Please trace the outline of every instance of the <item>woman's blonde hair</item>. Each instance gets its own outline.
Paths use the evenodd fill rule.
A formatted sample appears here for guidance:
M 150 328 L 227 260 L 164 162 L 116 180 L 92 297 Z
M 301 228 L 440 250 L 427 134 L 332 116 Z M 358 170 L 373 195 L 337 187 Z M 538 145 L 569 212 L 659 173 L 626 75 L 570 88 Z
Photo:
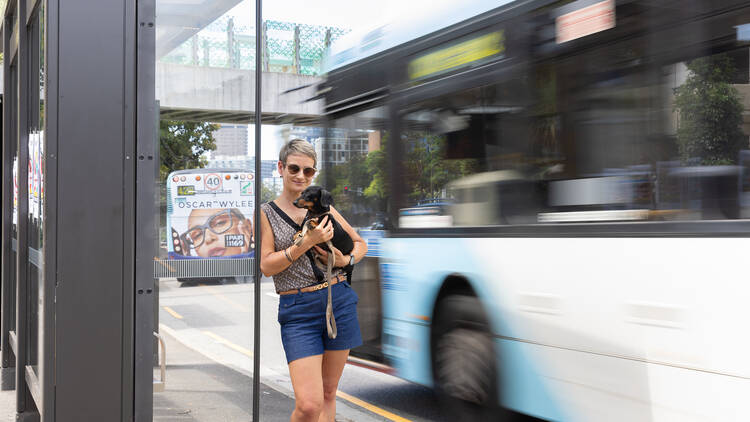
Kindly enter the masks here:
M 317 156 L 315 150 L 312 145 L 308 142 L 304 140 L 300 139 L 292 139 L 283 146 L 280 151 L 279 156 L 279 160 L 286 165 L 286 161 L 289 155 L 298 154 L 310 157 L 314 160 L 314 166 L 317 167 Z

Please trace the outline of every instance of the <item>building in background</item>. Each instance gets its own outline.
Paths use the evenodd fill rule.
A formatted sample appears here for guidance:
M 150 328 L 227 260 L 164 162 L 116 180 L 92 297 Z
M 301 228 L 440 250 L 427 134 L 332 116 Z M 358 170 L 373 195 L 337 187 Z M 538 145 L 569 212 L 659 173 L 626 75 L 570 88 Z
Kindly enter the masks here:
M 239 156 L 221 156 L 217 155 L 208 160 L 207 168 L 226 169 L 246 169 L 254 171 L 255 167 L 255 157 Z M 261 160 L 261 174 L 264 179 L 274 177 L 274 173 L 276 172 L 276 160 Z
M 217 148 L 212 153 L 212 157 L 225 156 L 244 156 L 248 155 L 248 125 L 242 124 L 221 124 L 219 129 L 213 133 Z
M 296 137 L 308 140 L 315 148 L 319 162 L 318 167 L 322 168 L 329 164 L 336 165 L 346 163 L 353 157 L 359 155 L 366 155 L 369 151 L 369 135 L 370 131 L 364 130 L 352 130 L 340 128 L 331 128 L 329 132 L 327 140 L 321 132 L 321 136 L 312 136 L 306 137 L 301 133 L 303 128 L 293 128 L 292 132 Z
M 218 156 L 208 160 L 207 168 L 226 169 L 248 169 L 254 172 L 255 166 L 255 158 L 244 156 Z M 277 160 L 261 160 L 261 175 L 263 185 L 272 191 L 274 196 L 280 194 L 283 188 L 282 181 L 277 171 L 276 166 Z

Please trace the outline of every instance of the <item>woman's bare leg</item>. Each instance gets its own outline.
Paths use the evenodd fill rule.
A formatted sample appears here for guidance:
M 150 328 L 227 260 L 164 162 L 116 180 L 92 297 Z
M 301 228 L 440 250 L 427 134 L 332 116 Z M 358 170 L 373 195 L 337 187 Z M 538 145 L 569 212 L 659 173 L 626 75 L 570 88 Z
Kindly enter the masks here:
M 323 403 L 322 410 L 317 422 L 335 422 L 336 410 L 336 395 L 337 387 L 349 354 L 349 350 L 328 350 L 324 352 L 322 363 L 322 375 Z
M 291 416 L 290 422 L 314 422 L 318 421 L 323 409 L 324 401 L 323 374 L 322 375 L 323 359 L 323 355 L 316 355 L 294 360 L 289 365 L 289 369 L 292 383 L 295 395 L 295 408 Z

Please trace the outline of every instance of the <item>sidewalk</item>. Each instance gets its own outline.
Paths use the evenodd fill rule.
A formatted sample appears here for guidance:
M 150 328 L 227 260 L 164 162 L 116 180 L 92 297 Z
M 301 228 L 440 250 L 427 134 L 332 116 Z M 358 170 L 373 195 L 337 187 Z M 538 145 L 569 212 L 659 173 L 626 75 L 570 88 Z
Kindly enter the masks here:
M 166 381 L 166 388 L 164 392 L 154 394 L 154 421 L 199 421 L 203 422 L 246 421 L 252 420 L 252 378 L 225 366 L 219 364 L 187 347 L 167 334 L 162 333 L 168 346 Z M 261 383 L 261 402 L 260 406 L 261 420 L 275 422 L 287 422 L 295 404 L 291 398 Z
M 167 345 L 166 392 L 154 393 L 154 422 L 182 421 L 219 422 L 252 421 L 252 377 L 216 362 L 186 346 L 162 330 L 162 335 Z M 272 388 L 261 382 L 260 389 L 260 420 L 264 422 L 288 422 L 294 406 L 294 401 L 283 386 Z M 342 400 L 338 400 L 336 422 L 379 422 L 383 419 Z
M 8 391 L 0 391 L 0 422 L 11 422 L 15 421 L 15 390 Z

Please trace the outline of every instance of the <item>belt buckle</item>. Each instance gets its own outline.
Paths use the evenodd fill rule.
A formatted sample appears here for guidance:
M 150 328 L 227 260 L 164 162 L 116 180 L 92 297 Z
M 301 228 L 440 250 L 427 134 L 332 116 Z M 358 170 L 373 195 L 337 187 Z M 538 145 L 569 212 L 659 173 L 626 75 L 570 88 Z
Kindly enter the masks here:
M 320 284 L 315 287 L 315 290 L 320 290 L 324 288 L 328 287 L 328 283 L 327 281 L 325 282 Z

